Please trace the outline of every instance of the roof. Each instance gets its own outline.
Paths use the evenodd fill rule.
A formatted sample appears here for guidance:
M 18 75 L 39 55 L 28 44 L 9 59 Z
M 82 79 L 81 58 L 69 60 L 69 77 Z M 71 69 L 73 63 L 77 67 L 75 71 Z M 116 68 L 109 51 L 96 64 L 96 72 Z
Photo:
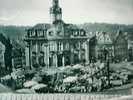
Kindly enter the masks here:
M 61 39 L 69 39 L 69 38 L 71 39 L 73 35 L 73 39 L 78 39 L 82 38 L 85 39 L 86 35 L 84 37 L 84 34 L 86 34 L 85 30 L 80 28 L 76 25 L 74 24 L 67 24 L 60 20 L 57 20 L 56 22 L 51 25 L 51 24 L 44 23 L 40 24 L 38 24 L 28 30 L 29 31 L 36 31 L 31 34 L 34 36 L 36 36 L 31 38 L 33 39 L 37 39 L 36 38 L 37 35 L 35 34 L 40 34 L 38 35 L 41 36 L 41 35 L 44 37 L 39 37 L 37 38 L 40 39 L 44 39 L 44 38 L 49 40 L 53 40 L 56 39 L 54 40 Z M 39 33 L 39 32 L 37 33 L 36 30 L 44 31 L 42 32 L 44 33 Z M 83 34 L 82 36 L 78 33 L 82 32 L 80 33 Z M 74 36 L 75 34 L 79 34 L 75 36 Z M 45 30 L 45 34 L 44 32 Z
M 102 33 L 97 33 L 96 36 L 98 44 L 112 44 L 113 42 L 111 39 L 109 34 L 105 32 L 100 32 Z
M 28 30 L 32 29 L 30 30 L 42 29 L 48 29 L 52 26 L 50 24 L 46 23 L 41 23 L 37 24 Z
M 108 33 L 110 37 L 110 38 L 113 42 L 116 38 L 116 33 Z
M 106 44 L 110 44 L 115 43 L 115 42 L 120 35 L 121 33 L 123 37 L 127 40 L 128 36 L 127 38 L 126 34 L 119 30 L 118 29 L 117 33 L 112 33 L 102 32 L 98 32 L 95 34 L 96 35 L 92 37 L 91 39 L 91 41 L 93 37 L 94 38 L 96 36 L 96 37 L 100 44 L 104 44 L 103 43 L 103 40 Z M 100 42 L 101 42 L 102 43 L 100 43 Z
M 65 27 L 68 29 L 75 30 L 80 29 L 77 25 L 73 24 L 65 24 Z

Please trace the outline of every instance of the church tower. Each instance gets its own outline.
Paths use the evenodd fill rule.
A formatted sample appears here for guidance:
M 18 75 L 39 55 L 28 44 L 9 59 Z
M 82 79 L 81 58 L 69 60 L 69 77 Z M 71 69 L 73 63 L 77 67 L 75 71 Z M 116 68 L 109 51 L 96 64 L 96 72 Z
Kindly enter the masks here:
M 52 7 L 50 9 L 51 22 L 52 24 L 56 21 L 61 21 L 62 19 L 62 10 L 59 6 L 59 1 L 57 0 L 52 0 Z

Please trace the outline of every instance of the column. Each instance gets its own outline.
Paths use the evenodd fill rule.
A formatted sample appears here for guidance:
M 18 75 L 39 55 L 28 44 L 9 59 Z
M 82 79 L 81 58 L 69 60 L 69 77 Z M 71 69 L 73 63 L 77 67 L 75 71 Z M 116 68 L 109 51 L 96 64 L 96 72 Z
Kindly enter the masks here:
M 12 65 L 13 71 L 15 69 L 14 58 L 12 58 Z M 26 58 L 27 58 L 27 57 L 26 56 Z M 27 59 L 26 60 L 27 62 Z
M 26 66 L 29 66 L 31 68 L 32 63 L 31 58 L 31 43 L 28 43 L 26 48 L 25 49 L 26 62 Z
M 54 58 L 55 66 L 58 67 L 58 63 L 57 52 L 58 48 L 57 47 L 57 42 L 54 41 L 54 49 L 55 53 L 54 54 Z
M 44 52 L 44 62 L 46 66 L 46 59 L 45 58 L 46 58 L 45 54 L 46 56 L 46 51 L 45 46 L 46 45 L 42 44 L 42 51 Z
M 45 46 L 45 63 L 48 68 L 48 64 L 47 55 L 47 46 Z
M 58 63 L 57 54 L 55 54 L 55 66 L 58 67 Z
M 30 61 L 29 54 L 29 47 L 26 47 L 25 50 L 26 62 L 26 66 L 30 66 L 29 61 L 30 63 L 29 59 Z
M 85 45 L 85 58 L 86 62 L 89 62 L 89 53 L 88 42 L 86 40 Z
M 49 44 L 47 47 L 47 58 L 46 56 L 47 62 L 47 68 L 49 68 Z
M 53 66 L 58 67 L 57 62 L 57 54 L 54 54 L 53 57 Z
M 39 45 L 37 41 L 36 42 L 36 55 L 37 53 L 36 57 L 36 61 L 38 65 L 38 55 L 39 51 L 37 50 L 39 50 L 39 46 L 37 45 Z
M 81 61 L 81 51 L 82 47 L 81 46 L 81 42 L 79 40 L 79 61 Z
M 71 61 L 71 64 L 74 64 L 74 51 L 73 44 L 71 44 L 71 59 L 70 57 Z
M 64 68 L 65 64 L 65 59 L 63 54 L 62 59 L 62 65 Z
M 32 44 L 32 40 L 29 45 L 29 55 L 30 61 L 29 59 L 30 67 L 31 69 L 32 67 L 32 49 L 31 48 Z

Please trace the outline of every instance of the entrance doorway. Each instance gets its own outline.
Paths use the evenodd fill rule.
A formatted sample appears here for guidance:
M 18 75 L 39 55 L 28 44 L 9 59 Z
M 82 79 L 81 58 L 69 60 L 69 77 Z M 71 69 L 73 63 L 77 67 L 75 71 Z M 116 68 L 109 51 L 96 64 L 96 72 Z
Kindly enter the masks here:
M 58 67 L 61 67 L 63 65 L 62 60 L 62 54 L 60 54 L 57 56 L 58 62 Z
M 65 66 L 72 64 L 70 62 L 70 56 L 67 55 L 65 58 Z
M 75 64 L 79 63 L 79 59 L 78 54 L 74 54 L 74 64 Z

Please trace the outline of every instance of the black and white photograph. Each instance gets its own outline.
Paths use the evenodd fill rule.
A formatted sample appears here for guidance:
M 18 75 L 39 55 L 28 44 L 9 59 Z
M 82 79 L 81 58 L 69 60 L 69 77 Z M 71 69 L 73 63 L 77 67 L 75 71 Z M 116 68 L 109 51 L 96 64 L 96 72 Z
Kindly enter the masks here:
M 133 0 L 0 0 L 0 100 L 133 100 Z

